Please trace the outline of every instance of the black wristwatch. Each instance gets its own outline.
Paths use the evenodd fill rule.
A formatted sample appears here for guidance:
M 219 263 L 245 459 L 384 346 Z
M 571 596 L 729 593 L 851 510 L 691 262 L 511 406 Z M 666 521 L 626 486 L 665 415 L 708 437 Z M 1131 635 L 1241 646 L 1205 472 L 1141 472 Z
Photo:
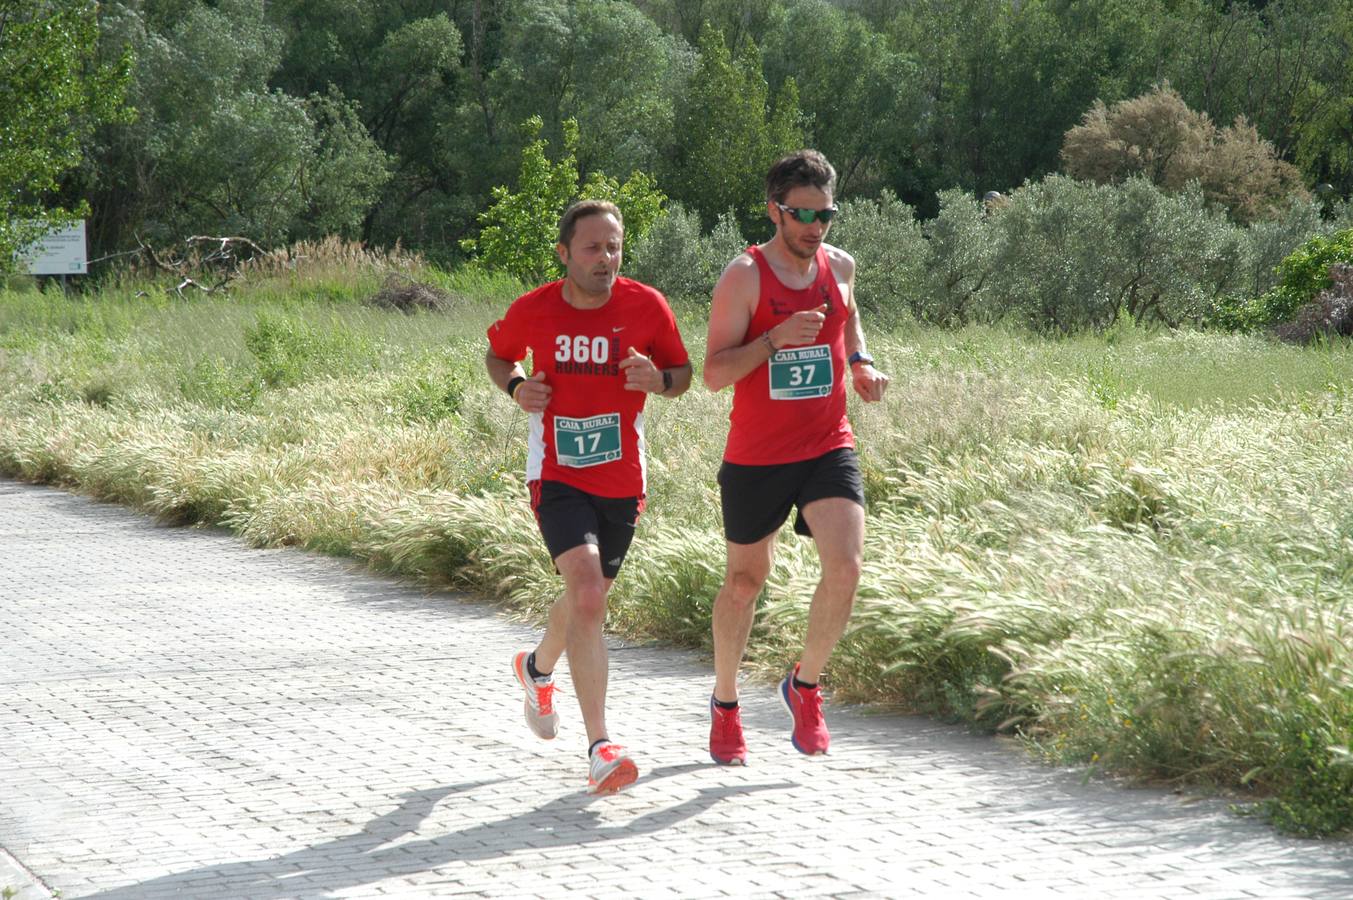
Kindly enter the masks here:
M 848 357 L 848 365 L 852 366 L 857 363 L 861 363 L 873 365 L 875 361 L 872 356 L 860 351 L 856 351 Z
M 662 393 L 665 393 L 671 390 L 673 383 L 671 372 L 664 369 L 661 374 L 662 374 L 663 389 Z

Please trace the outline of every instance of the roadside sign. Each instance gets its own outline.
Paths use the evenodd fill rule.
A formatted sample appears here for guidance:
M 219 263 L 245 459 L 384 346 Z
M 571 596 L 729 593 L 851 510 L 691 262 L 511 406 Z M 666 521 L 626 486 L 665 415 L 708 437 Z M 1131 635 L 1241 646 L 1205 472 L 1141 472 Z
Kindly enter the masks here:
M 82 219 L 78 223 L 47 235 L 17 253 L 19 269 L 34 275 L 54 275 L 87 274 L 87 263 L 86 221 Z

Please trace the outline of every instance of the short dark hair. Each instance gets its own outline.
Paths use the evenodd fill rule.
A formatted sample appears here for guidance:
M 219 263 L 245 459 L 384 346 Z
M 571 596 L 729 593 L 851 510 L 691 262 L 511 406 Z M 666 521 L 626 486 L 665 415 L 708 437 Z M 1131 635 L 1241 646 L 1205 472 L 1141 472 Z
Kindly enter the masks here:
M 825 156 L 816 150 L 805 149 L 784 157 L 773 164 L 766 178 L 766 194 L 769 201 L 781 203 L 790 191 L 796 187 L 811 186 L 834 195 L 836 172 Z
M 593 215 L 610 214 L 614 216 L 621 226 L 622 231 L 624 226 L 622 213 L 617 205 L 610 201 L 591 199 L 575 202 L 566 210 L 560 220 L 559 227 L 558 243 L 568 248 L 575 231 L 577 220 Z

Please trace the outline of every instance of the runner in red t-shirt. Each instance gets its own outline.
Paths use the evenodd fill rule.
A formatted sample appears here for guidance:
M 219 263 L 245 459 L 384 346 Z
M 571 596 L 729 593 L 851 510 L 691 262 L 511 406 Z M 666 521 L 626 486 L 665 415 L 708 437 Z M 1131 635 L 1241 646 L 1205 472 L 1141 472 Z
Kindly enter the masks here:
M 818 678 L 848 621 L 859 579 L 864 533 L 863 486 L 846 411 L 846 376 L 864 402 L 880 401 L 889 381 L 866 352 L 853 289 L 855 262 L 847 253 L 823 242 L 834 214 L 835 171 L 820 153 L 806 149 L 778 161 L 767 176 L 767 213 L 777 228 L 773 238 L 732 260 L 713 291 L 704 379 L 712 391 L 735 385 L 730 429 L 719 480 L 728 557 L 725 581 L 713 605 L 716 686 L 711 701 L 710 753 L 721 764 L 746 764 L 747 753 L 738 708 L 737 672 L 754 619 L 755 602 L 770 571 L 777 532 L 797 505 L 796 532 L 814 537 L 823 573 L 812 600 L 805 644 L 800 660 L 780 685 L 780 695 L 793 720 L 791 739 L 798 751 L 813 755 L 827 752 L 830 736 L 822 717 Z
M 623 789 L 637 778 L 637 768 L 623 747 L 609 740 L 604 714 L 608 667 L 603 631 L 607 593 L 623 562 L 644 504 L 645 480 L 643 407 L 650 392 L 674 399 L 690 387 L 691 367 L 672 312 L 659 291 L 617 275 L 622 256 L 623 220 L 615 204 L 582 200 L 564 213 L 556 249 L 567 276 L 521 296 L 489 330 L 486 363 L 491 379 L 531 416 L 527 473 L 532 507 L 551 557 L 564 580 L 564 592 L 553 605 L 545 635 L 533 652 L 521 651 L 513 659 L 514 674 L 525 692 L 526 722 L 540 738 L 554 738 L 559 720 L 553 709 L 553 668 L 565 652 L 589 740 L 589 787 L 603 794 Z M 533 372 L 528 379 L 521 363 L 530 352 Z

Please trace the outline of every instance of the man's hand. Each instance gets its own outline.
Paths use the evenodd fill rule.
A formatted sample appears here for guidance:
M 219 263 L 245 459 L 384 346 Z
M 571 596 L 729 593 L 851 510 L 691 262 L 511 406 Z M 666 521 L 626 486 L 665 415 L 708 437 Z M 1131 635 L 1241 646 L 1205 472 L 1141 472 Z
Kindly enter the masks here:
M 624 389 L 652 393 L 662 393 L 664 389 L 662 370 L 658 369 L 649 358 L 641 354 L 633 347 L 629 347 L 627 357 L 618 364 L 625 377 Z
M 544 370 L 539 370 L 529 378 L 518 385 L 513 394 L 513 399 L 521 409 L 529 413 L 540 413 L 546 409 L 552 392 L 552 387 L 545 383 L 545 374 Z
M 881 400 L 889 382 L 889 377 L 865 362 L 857 365 L 851 366 L 853 385 L 856 392 L 865 402 L 876 402 Z
M 770 339 L 776 350 L 789 346 L 798 346 L 808 344 L 815 340 L 823 325 L 828 307 L 825 303 L 815 309 L 802 311 L 795 313 L 769 331 Z

